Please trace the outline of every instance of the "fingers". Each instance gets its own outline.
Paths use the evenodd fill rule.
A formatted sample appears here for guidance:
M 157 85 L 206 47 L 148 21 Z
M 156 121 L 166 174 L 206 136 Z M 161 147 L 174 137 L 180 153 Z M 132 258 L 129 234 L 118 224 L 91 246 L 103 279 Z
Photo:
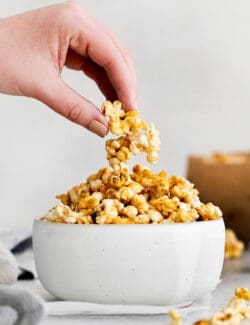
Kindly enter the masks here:
M 124 46 L 112 31 L 107 28 L 103 25 L 101 25 L 97 20 L 96 23 L 100 25 L 100 26 L 110 37 L 114 43 L 116 47 L 120 50 L 123 56 L 123 57 L 127 64 L 133 77 L 135 90 L 137 95 L 138 86 L 137 81 L 137 79 L 133 62 L 132 57 L 128 49 L 127 50 Z M 136 99 L 137 101 L 137 96 Z
M 75 52 L 71 50 L 67 53 L 67 58 L 65 64 L 67 67 L 75 70 L 79 70 L 83 71 L 86 75 L 95 81 L 97 85 L 104 95 L 108 100 L 113 101 L 118 98 L 114 88 L 111 83 L 109 79 L 105 70 L 101 67 L 88 58 L 85 58 L 81 56 Z
M 85 29 L 80 30 L 78 37 L 71 39 L 70 46 L 73 50 L 84 57 L 86 55 L 97 64 L 105 69 L 109 79 L 116 92 L 118 98 L 122 101 L 124 106 L 127 110 L 135 108 L 137 103 L 137 85 L 133 66 L 128 54 L 117 45 L 106 31 L 93 21 L 93 19 L 85 14 L 82 18 L 81 24 L 78 22 L 79 25 L 85 26 Z M 90 19 L 91 23 L 86 22 L 86 19 Z M 87 31 L 85 30 L 87 25 Z
M 134 79 L 132 74 L 127 64 L 124 59 L 123 54 L 117 48 L 114 43 L 108 35 L 101 32 L 96 32 L 89 41 L 88 52 L 89 57 L 95 62 L 99 65 L 103 67 L 106 71 L 110 81 L 116 91 L 118 97 L 122 102 L 126 109 L 134 109 L 136 106 L 137 94 L 137 90 L 134 83 Z
M 97 108 L 89 101 L 85 98 L 80 95 L 64 83 L 60 77 L 54 77 L 46 87 L 41 87 L 39 93 L 36 97 L 38 99 L 50 107 L 55 111 L 71 121 L 80 125 L 86 128 L 99 136 L 103 137 L 107 134 L 108 130 L 108 124 L 105 118 Z
M 108 77 L 106 72 L 103 68 L 99 66 L 89 59 L 88 58 L 83 61 L 82 71 L 83 70 L 86 75 L 95 81 L 99 88 L 108 100 L 109 100 L 113 101 L 117 99 L 117 95 L 115 90 Z

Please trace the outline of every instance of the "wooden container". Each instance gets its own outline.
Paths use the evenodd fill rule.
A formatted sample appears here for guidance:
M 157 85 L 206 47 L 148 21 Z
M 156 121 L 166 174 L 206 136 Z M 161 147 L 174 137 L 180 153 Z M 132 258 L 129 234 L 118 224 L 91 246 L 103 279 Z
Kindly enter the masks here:
M 226 227 L 232 228 L 240 239 L 246 242 L 250 241 L 250 153 L 240 153 L 226 154 L 216 153 L 209 157 L 199 156 L 191 156 L 188 158 L 187 177 L 195 186 L 200 191 L 200 197 L 203 202 L 211 202 L 219 206 L 222 210 Z

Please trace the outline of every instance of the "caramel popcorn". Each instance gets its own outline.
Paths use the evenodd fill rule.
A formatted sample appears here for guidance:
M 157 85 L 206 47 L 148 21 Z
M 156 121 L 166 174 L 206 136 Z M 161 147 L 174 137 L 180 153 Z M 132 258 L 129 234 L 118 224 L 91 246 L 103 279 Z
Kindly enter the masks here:
M 111 132 L 115 135 L 122 136 L 117 139 L 108 140 L 106 144 L 107 158 L 109 161 L 114 157 L 123 162 L 127 162 L 132 156 L 142 152 L 146 152 L 148 162 L 154 163 L 158 160 L 158 156 L 160 149 L 159 133 L 156 129 L 153 124 L 149 125 L 139 117 L 139 111 L 131 111 L 125 112 L 122 108 L 122 103 L 116 100 L 113 104 L 106 100 L 102 106 L 102 111 L 105 116 L 109 118 L 109 127 Z
M 210 320 L 201 320 L 194 323 L 194 325 L 223 325 L 221 324 L 228 325 L 239 325 L 241 320 L 249 318 L 248 312 L 249 308 L 246 302 L 246 301 L 250 301 L 250 294 L 248 289 L 244 288 L 238 288 L 235 290 L 235 294 L 230 300 L 226 307 L 225 307 L 220 311 L 216 313 L 212 316 Z
M 219 207 L 215 206 L 210 202 L 206 204 L 201 203 L 197 208 L 198 213 L 199 213 L 203 220 L 208 220 L 217 219 L 221 217 L 222 217 L 222 213 Z
M 167 325 L 180 325 L 182 324 L 182 320 L 178 312 L 174 310 L 169 310 L 168 313 L 169 317 L 170 315 L 171 320 L 169 324 Z
M 248 289 L 243 287 L 239 288 L 236 288 L 235 292 L 235 296 L 239 298 L 241 298 L 247 301 L 250 301 L 250 293 Z
M 236 235 L 233 230 L 228 228 L 227 230 L 226 228 L 226 236 L 225 249 L 225 253 L 224 258 L 227 259 L 239 258 L 242 254 L 244 249 L 244 243 L 238 239 Z
M 106 142 L 106 149 L 109 166 L 101 169 L 95 174 L 90 175 L 85 182 L 74 187 L 66 193 L 56 196 L 62 202 L 50 210 L 42 220 L 47 221 L 61 223 L 100 224 L 141 224 L 189 222 L 219 219 L 222 214 L 219 208 L 210 203 L 204 204 L 200 202 L 198 192 L 190 182 L 184 178 L 175 176 L 169 177 L 164 170 L 158 173 L 154 173 L 147 167 L 138 164 L 134 166 L 130 174 L 126 162 L 134 155 L 140 152 L 146 153 L 148 162 L 153 163 L 158 160 L 159 149 L 160 143 L 158 133 L 153 124 L 149 125 L 144 120 L 140 119 L 138 111 L 125 112 L 119 100 L 112 103 L 106 100 L 102 107 L 103 114 L 109 118 L 110 131 L 119 137 L 115 139 L 111 139 Z
M 226 307 L 224 307 L 221 311 L 217 312 L 208 320 L 202 320 L 196 321 L 193 325 L 236 325 L 240 324 L 240 321 L 249 318 L 248 311 L 249 311 L 249 307 L 245 301 L 250 301 L 250 291 L 246 288 L 238 288 L 235 290 L 235 294 L 230 300 Z M 172 316 L 172 321 L 169 325 L 174 325 L 177 323 L 173 323 L 173 320 L 178 319 L 178 315 L 175 311 L 171 311 L 168 313 Z

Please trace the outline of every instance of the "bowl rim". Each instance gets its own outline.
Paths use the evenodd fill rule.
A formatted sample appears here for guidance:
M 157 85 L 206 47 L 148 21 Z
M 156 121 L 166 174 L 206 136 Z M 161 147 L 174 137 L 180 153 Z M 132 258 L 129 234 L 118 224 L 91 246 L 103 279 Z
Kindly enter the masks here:
M 200 226 L 210 224 L 218 224 L 223 223 L 225 228 L 224 220 L 223 217 L 222 217 L 218 219 L 202 221 L 196 221 L 184 223 L 178 222 L 180 223 L 165 223 L 159 224 L 161 223 L 153 224 L 83 224 L 57 223 L 48 221 L 44 221 L 40 219 L 42 218 L 37 217 L 34 220 L 33 225 L 38 224 L 47 224 L 49 228 L 50 226 L 53 227 L 57 226 L 60 227 L 65 227 L 69 226 L 74 227 L 106 227 L 125 227 L 123 226 L 134 228 L 148 227 L 150 225 L 154 227 L 164 227 L 162 226 L 169 227 L 197 227 L 194 225 Z

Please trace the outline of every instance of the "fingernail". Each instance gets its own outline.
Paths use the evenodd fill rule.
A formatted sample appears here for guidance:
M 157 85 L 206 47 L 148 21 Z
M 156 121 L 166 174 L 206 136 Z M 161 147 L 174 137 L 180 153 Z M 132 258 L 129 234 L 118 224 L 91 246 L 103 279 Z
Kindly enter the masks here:
M 93 120 L 89 125 L 88 129 L 92 132 L 101 137 L 105 137 L 105 135 L 106 135 L 108 131 L 107 127 L 100 122 L 96 120 Z

